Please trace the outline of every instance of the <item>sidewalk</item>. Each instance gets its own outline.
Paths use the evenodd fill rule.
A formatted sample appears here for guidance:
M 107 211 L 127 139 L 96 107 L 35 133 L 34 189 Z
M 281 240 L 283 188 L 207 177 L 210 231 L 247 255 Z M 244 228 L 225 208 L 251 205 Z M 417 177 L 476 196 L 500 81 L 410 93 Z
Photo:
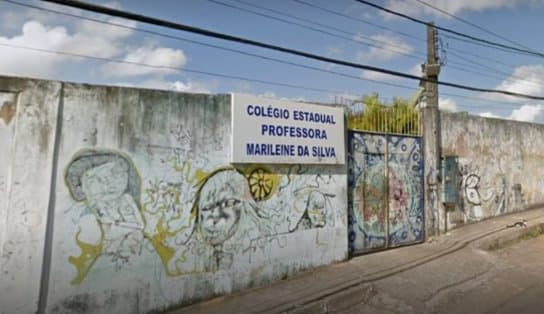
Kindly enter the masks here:
M 529 228 L 544 224 L 544 208 L 540 208 L 498 217 L 462 227 L 422 244 L 398 248 L 353 258 L 345 262 L 321 267 L 286 280 L 274 283 L 268 286 L 249 290 L 210 300 L 174 310 L 168 313 L 279 313 L 284 312 L 307 313 L 331 312 L 336 309 L 345 308 L 351 304 L 362 303 L 373 294 L 368 283 L 394 275 L 460 250 L 470 245 L 485 247 L 495 246 L 518 237 L 525 232 L 527 228 L 506 228 L 507 224 L 525 219 Z

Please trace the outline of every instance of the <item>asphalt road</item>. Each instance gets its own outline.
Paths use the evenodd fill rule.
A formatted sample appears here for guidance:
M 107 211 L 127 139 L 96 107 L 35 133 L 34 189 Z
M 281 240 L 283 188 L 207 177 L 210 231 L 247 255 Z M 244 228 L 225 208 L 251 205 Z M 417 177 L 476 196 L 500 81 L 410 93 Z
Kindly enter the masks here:
M 544 235 L 517 243 L 495 251 L 487 251 L 471 246 L 399 274 L 368 284 L 369 295 L 362 303 L 343 309 L 341 313 L 510 313 L 544 313 Z

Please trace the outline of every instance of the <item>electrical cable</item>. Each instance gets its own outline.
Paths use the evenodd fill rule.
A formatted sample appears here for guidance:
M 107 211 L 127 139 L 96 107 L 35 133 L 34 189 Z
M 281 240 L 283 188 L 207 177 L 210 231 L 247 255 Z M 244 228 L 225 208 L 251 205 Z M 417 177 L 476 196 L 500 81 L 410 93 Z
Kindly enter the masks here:
M 348 41 L 356 43 L 361 45 L 374 47 L 386 50 L 391 51 L 400 55 L 420 60 L 422 56 L 419 56 L 401 51 L 387 48 L 381 45 L 377 45 L 367 41 L 361 40 L 362 39 L 372 40 L 370 38 L 353 33 L 347 33 L 353 37 L 348 37 L 336 34 L 331 32 L 306 25 L 297 22 L 293 22 L 285 19 L 276 17 L 266 14 L 243 8 L 239 7 L 235 5 L 229 4 L 219 0 L 206 0 L 209 2 L 226 7 L 259 16 L 269 19 L 285 23 L 290 25 L 294 25 L 312 31 Z M 361 39 L 354 39 L 355 36 Z M 324 24 L 318 23 L 322 25 Z
M 535 56 L 534 54 L 527 52 L 522 51 L 522 52 L 517 51 L 513 51 L 509 49 L 501 47 L 497 47 L 489 44 L 476 41 L 464 38 L 460 36 L 449 34 L 443 34 L 444 37 L 454 40 L 466 43 L 477 46 L 494 49 L 502 52 L 509 53 L 513 53 L 526 56 Z M 541 56 L 537 56 L 535 57 L 539 57 Z
M 528 47 L 515 41 L 501 35 L 469 21 L 431 4 L 425 1 L 421 0 L 413 0 L 423 5 L 431 8 L 445 15 L 455 19 L 461 22 L 471 26 L 490 35 L 494 36 L 505 41 L 523 48 L 531 50 L 532 49 Z
M 177 36 L 141 28 L 93 18 L 66 12 L 51 9 L 10 0 L 2 0 L 2 1 L 13 4 L 34 9 L 41 10 L 52 13 L 90 21 L 97 23 L 131 30 L 139 32 L 176 40 L 193 44 L 225 51 L 251 57 L 283 64 L 306 69 L 335 75 L 349 78 L 388 86 L 414 90 L 414 87 L 405 85 L 388 82 L 365 78 L 359 76 L 308 65 L 298 63 L 258 54 L 218 45 L 198 41 Z
M 321 27 L 332 30 L 348 35 L 352 37 L 361 38 L 374 42 L 387 46 L 398 48 L 402 50 L 406 50 L 406 47 L 401 46 L 393 44 L 385 40 L 381 40 L 373 38 L 359 34 L 353 33 L 336 27 L 321 23 L 317 22 L 313 20 L 287 13 L 277 10 L 254 4 L 250 2 L 242 0 L 229 0 L 231 1 L 243 4 L 251 7 L 256 8 L 277 14 L 277 15 L 284 16 L 291 18 L 291 19 L 303 21 Z M 425 59 L 425 53 L 417 52 L 419 57 L 423 56 Z M 400 51 L 390 50 L 398 53 Z M 217 0 L 212 2 L 219 2 Z M 383 47 L 377 47 L 382 48 Z
M 347 91 L 324 89 L 301 85 L 290 84 L 245 77 L 227 74 L 211 72 L 188 68 L 175 67 L 149 64 L 110 58 L 99 57 L 75 53 L 25 46 L 21 45 L 6 44 L 0 42 L 0 46 L 18 49 L 22 49 L 37 52 L 53 54 L 93 60 L 104 62 L 110 62 L 150 68 L 181 71 L 215 77 L 219 77 L 224 78 L 263 84 L 268 85 L 278 86 L 323 93 L 340 94 L 345 94 Z M 484 99 L 485 98 L 442 92 L 441 94 L 446 96 L 469 99 L 485 103 L 502 104 L 510 106 L 521 106 L 526 104 L 514 102 L 508 102 Z M 465 105 L 463 106 L 478 108 L 480 108 L 475 106 Z M 348 93 L 352 95 L 356 93 Z
M 536 84 L 540 85 L 542 83 L 531 81 L 532 80 L 527 80 L 518 76 L 511 75 L 510 73 L 499 71 L 491 67 L 472 61 L 468 60 L 465 58 L 459 57 L 462 59 L 474 65 L 479 66 L 487 70 L 504 75 L 508 77 L 513 77 L 518 78 L 522 81 L 530 82 L 532 84 Z M 247 2 L 242 0 L 230 0 L 236 2 L 245 4 L 250 6 L 255 7 L 272 12 L 278 14 L 282 14 L 286 16 L 289 16 L 293 18 L 298 18 L 298 17 L 291 15 L 275 10 L 256 5 Z M 478 75 L 483 76 L 495 78 L 503 78 L 496 75 L 482 73 L 469 68 L 465 68 L 453 66 L 451 67 Z M 296 2 L 301 2 L 305 4 L 304 1 L 294 0 Z M 318 23 L 315 24 L 320 25 L 325 27 L 328 26 Z M 314 22 L 300 18 L 298 19 L 304 20 L 310 22 Z M 456 64 L 453 62 L 449 62 L 449 64 Z M 332 29 L 338 30 L 336 27 Z M 398 46 L 391 45 L 391 46 L 398 47 Z M 450 54 L 455 55 L 454 52 Z M 413 0 L 416 1 L 423 1 L 419 0 Z M 354 35 L 348 32 L 346 32 L 349 34 Z M 338 31 L 343 31 L 342 29 Z
M 473 61 L 458 54 L 450 51 L 449 50 L 447 54 L 455 56 L 464 62 L 471 63 L 467 66 L 478 66 L 484 68 L 489 71 L 506 76 L 508 78 L 514 78 L 520 81 L 529 83 L 534 85 L 543 86 L 544 81 L 538 80 L 531 80 L 521 76 L 506 72 L 502 71 L 486 65 Z M 450 62 L 448 63 L 455 64 L 463 64 L 458 62 Z M 479 71 L 477 74 L 482 75 Z M 498 77 L 497 75 L 493 77 Z M 475 72 L 477 71 L 471 70 Z
M 293 49 L 236 36 L 187 25 L 182 24 L 129 12 L 73 0 L 42 0 L 71 7 L 104 14 L 155 25 L 198 34 L 205 36 L 243 44 L 267 49 L 294 55 L 306 58 L 363 70 L 367 70 L 415 80 L 436 83 L 440 85 L 473 91 L 480 92 L 502 94 L 512 96 L 538 100 L 544 100 L 544 97 L 531 95 L 503 90 L 490 89 L 470 86 L 461 84 L 443 81 L 438 81 L 388 69 L 361 64 L 351 62 L 322 56 L 312 53 Z
M 252 53 L 225 47 L 201 42 L 180 37 L 130 26 L 83 16 L 42 7 L 18 2 L 11 0 L 2 0 L 4 1 L 13 4 L 45 11 L 52 13 L 59 14 L 103 24 L 127 29 L 159 36 L 167 38 L 174 39 L 195 44 L 231 52 L 275 62 L 312 70 L 350 78 L 390 86 L 414 90 L 414 88 L 409 86 L 370 79 L 363 78 L 359 76 L 344 73 L 296 63 Z M 462 71 L 466 71 L 478 75 L 496 78 L 498 76 L 489 75 L 466 68 L 451 66 L 453 68 Z M 487 67 L 489 69 L 502 74 L 510 76 L 510 74 L 505 72 L 495 70 L 491 67 Z M 482 67 L 486 67 L 487 66 L 468 60 L 466 61 Z M 235 1 L 244 3 L 244 1 L 236 0 Z M 450 62 L 452 64 L 456 64 L 458 63 Z
M 533 50 L 523 49 L 499 43 L 493 41 L 459 32 L 452 29 L 435 25 L 434 27 L 439 30 L 461 37 L 474 43 L 484 44 L 494 48 L 501 48 L 507 51 L 519 53 L 540 57 L 544 57 L 544 54 Z M 365 5 L 367 5 L 390 14 L 404 18 L 416 23 L 424 25 L 429 25 L 429 23 L 419 19 L 413 17 L 387 8 L 370 2 L 365 0 L 353 0 Z
M 50 9 L 17 2 L 9 0 L 3 0 L 9 3 L 46 11 L 53 13 L 79 18 L 117 27 L 125 28 L 137 31 L 149 32 L 149 33 L 175 39 L 186 41 L 193 43 L 234 52 L 238 53 L 247 54 L 248 53 L 238 50 L 228 48 L 195 41 L 161 33 L 146 30 L 121 24 L 96 19 L 65 12 L 58 11 Z M 339 72 L 330 71 L 298 64 L 277 59 L 271 58 L 274 61 L 280 62 L 314 70 L 331 73 L 365 81 L 370 81 L 375 83 L 414 90 L 409 86 L 373 80 L 365 79 L 360 77 Z M 525 105 L 524 104 L 516 103 L 502 102 L 494 100 L 488 100 L 484 98 L 474 97 L 448 93 L 441 93 L 441 94 L 453 97 L 457 97 L 474 100 L 487 103 L 496 103 L 515 106 Z M 265 56 L 252 54 L 248 54 L 251 56 L 261 57 L 269 60 L 270 58 Z
M 346 93 L 346 91 L 342 91 L 318 88 L 301 85 L 292 84 L 270 81 L 228 74 L 217 73 L 188 68 L 176 67 L 160 65 L 156 65 L 117 59 L 92 56 L 83 54 L 60 51 L 33 47 L 21 45 L 8 44 L 0 42 L 0 46 L 12 48 L 59 55 L 88 59 L 105 62 L 110 62 L 144 67 L 148 68 L 168 70 L 183 71 L 191 73 L 237 80 L 264 84 L 278 86 L 324 93 L 341 94 Z
M 355 17 L 333 10 L 323 7 L 317 5 L 306 1 L 300 0 L 291 0 L 302 5 L 309 7 L 335 15 L 339 16 L 355 21 L 363 23 L 367 25 L 373 26 L 373 27 L 385 30 L 413 39 L 423 42 L 427 41 L 423 38 L 419 37 L 403 32 L 381 25 L 374 23 L 364 19 Z

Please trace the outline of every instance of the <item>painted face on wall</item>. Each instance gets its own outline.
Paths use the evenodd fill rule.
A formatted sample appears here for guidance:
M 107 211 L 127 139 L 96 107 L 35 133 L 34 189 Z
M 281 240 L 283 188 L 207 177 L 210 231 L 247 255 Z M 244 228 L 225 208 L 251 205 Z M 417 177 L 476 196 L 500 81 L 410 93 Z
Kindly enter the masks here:
M 235 171 L 226 171 L 216 174 L 207 181 L 200 192 L 198 203 L 199 215 L 199 231 L 204 240 L 212 245 L 219 245 L 233 236 L 237 230 L 241 214 L 244 204 L 244 190 L 247 190 L 247 182 L 244 177 Z
M 88 200 L 98 200 L 105 201 L 117 199 L 123 195 L 127 188 L 128 180 L 128 165 L 123 160 L 119 159 L 90 169 L 85 172 L 82 177 L 82 188 Z
M 320 228 L 325 226 L 326 222 L 326 200 L 324 195 L 315 191 L 310 194 L 308 201 L 307 213 L 310 220 L 312 226 Z

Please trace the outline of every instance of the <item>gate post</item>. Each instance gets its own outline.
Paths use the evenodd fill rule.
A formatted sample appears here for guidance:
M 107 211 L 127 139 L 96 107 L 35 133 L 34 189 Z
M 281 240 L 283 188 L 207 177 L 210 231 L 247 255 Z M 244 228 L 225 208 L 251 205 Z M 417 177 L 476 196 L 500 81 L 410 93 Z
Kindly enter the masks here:
M 423 66 L 424 76 L 427 80 L 424 82 L 425 96 L 425 105 L 422 109 L 422 132 L 424 143 L 424 178 L 425 234 L 426 239 L 439 234 L 441 230 L 445 230 L 446 226 L 446 213 L 439 199 L 440 195 L 439 191 L 440 181 L 439 175 L 440 171 L 441 142 L 440 127 L 440 113 L 438 105 L 438 87 L 437 83 L 440 70 L 440 66 L 437 55 L 436 38 L 436 31 L 432 22 L 427 25 L 427 62 Z

